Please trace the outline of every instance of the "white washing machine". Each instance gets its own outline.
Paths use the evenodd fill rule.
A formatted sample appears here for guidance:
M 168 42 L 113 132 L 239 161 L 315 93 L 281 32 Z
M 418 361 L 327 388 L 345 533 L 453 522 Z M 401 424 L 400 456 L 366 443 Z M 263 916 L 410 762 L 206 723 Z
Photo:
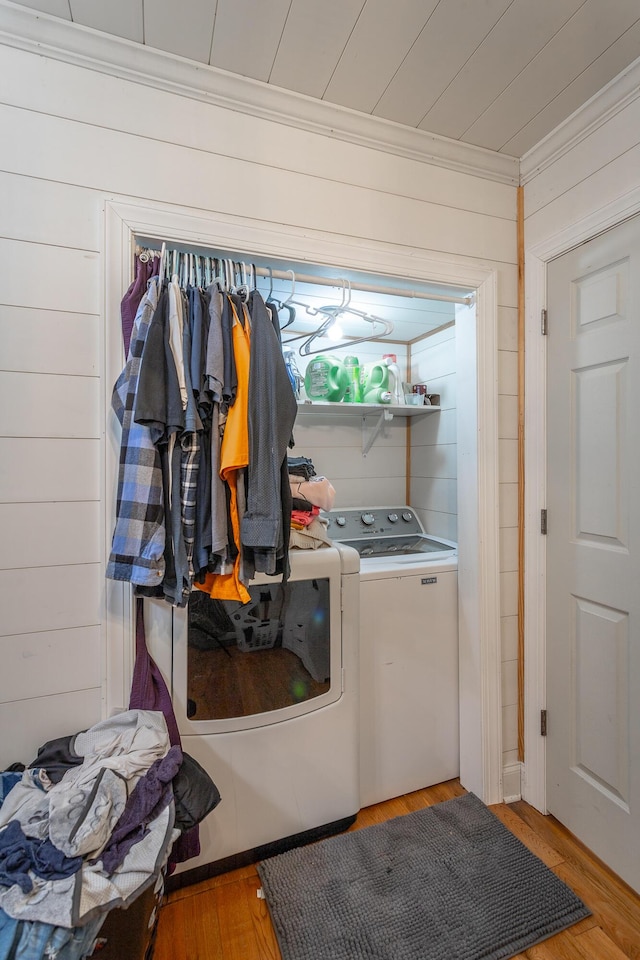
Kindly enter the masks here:
M 426 535 L 418 517 L 409 506 L 387 508 L 336 509 L 328 513 L 330 538 L 354 547 L 360 555 L 360 798 L 363 807 L 459 776 L 458 612 L 457 589 L 457 544 Z
M 284 591 L 278 578 L 259 575 L 250 585 L 251 602 L 215 601 L 197 590 L 192 593 L 187 610 L 175 609 L 160 601 L 145 602 L 147 645 L 170 687 L 183 746 L 210 774 L 221 793 L 221 802 L 200 826 L 201 855 L 178 867 L 194 882 L 348 827 L 360 809 L 358 766 L 358 625 L 359 557 L 355 550 L 338 544 L 313 550 L 290 550 L 291 576 Z

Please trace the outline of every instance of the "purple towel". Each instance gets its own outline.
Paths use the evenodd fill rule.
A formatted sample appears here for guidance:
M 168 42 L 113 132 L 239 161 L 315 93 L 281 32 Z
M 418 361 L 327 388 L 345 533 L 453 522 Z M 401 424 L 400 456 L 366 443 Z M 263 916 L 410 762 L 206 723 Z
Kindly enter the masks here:
M 172 746 L 166 756 L 155 761 L 144 776 L 136 784 L 114 829 L 109 842 L 100 858 L 106 873 L 110 876 L 123 861 L 127 853 L 134 844 L 143 838 L 148 831 L 148 825 L 168 804 L 172 798 L 171 782 L 178 772 L 182 762 L 182 752 L 179 746 Z
M 149 653 L 146 644 L 144 620 L 143 598 L 136 598 L 136 655 L 129 706 L 129 709 L 144 709 L 161 711 L 165 716 L 171 745 L 181 746 L 181 741 L 170 695 L 161 672 Z M 180 835 L 174 845 L 169 861 L 171 867 L 197 856 L 200 854 L 199 828 L 198 825 Z

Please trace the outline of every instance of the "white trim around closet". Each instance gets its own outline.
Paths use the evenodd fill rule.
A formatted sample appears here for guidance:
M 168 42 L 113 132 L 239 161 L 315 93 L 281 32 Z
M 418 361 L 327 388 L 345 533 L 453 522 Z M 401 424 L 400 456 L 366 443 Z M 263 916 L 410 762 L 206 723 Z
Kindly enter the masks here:
M 458 439 L 458 473 L 463 506 L 458 538 L 467 557 L 461 567 L 460 650 L 464 666 L 461 676 L 461 781 L 487 803 L 502 801 L 502 729 L 500 679 L 501 650 L 500 637 L 497 376 L 497 272 L 478 262 L 403 246 L 339 237 L 317 231 L 298 229 L 219 214 L 203 215 L 163 205 L 146 206 L 111 197 L 105 199 L 105 291 L 104 312 L 105 442 L 104 499 L 105 556 L 111 541 L 118 456 L 117 434 L 108 403 L 113 383 L 122 369 L 123 358 L 119 311 L 120 300 L 130 282 L 135 236 L 158 238 L 177 245 L 186 244 L 258 254 L 286 260 L 304 261 L 395 277 L 407 277 L 409 264 L 411 279 L 476 288 L 476 311 L 462 318 L 467 330 L 473 319 L 472 346 L 465 359 L 465 372 L 470 372 L 470 400 L 478 404 L 473 429 L 465 429 Z M 107 662 L 106 714 L 127 705 L 134 655 L 132 604 L 128 586 L 107 581 L 105 614 Z

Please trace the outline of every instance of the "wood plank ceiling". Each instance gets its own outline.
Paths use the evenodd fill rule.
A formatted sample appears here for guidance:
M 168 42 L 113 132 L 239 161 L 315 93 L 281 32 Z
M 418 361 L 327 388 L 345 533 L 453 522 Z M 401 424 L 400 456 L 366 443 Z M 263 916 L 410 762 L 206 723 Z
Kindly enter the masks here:
M 517 157 L 526 152 L 640 55 L 640 3 L 636 0 L 393 0 L 173 0 L 19 0 L 24 6 L 247 77 L 368 114 Z

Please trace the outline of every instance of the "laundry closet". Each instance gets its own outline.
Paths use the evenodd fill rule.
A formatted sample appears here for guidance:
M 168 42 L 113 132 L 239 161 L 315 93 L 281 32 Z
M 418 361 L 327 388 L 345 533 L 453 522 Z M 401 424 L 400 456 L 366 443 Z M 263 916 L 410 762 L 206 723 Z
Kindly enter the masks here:
M 423 382 L 442 399 L 440 413 L 396 415 L 349 413 L 298 414 L 294 453 L 305 453 L 336 488 L 336 504 L 410 506 L 428 531 L 457 543 L 460 592 L 461 772 L 464 784 L 489 803 L 503 798 L 502 770 L 509 763 L 519 788 L 513 683 L 501 698 L 501 660 L 515 666 L 517 481 L 513 414 L 516 394 L 516 160 L 414 132 L 395 142 L 396 129 L 375 118 L 355 118 L 324 104 L 316 117 L 307 101 L 255 103 L 256 85 L 242 80 L 224 96 L 208 70 L 124 43 L 82 31 L 82 57 L 77 56 L 78 27 L 13 9 L 17 29 L 3 33 L 4 108 L 15 135 L 7 138 L 3 172 L 5 285 L 0 315 L 5 336 L 1 382 L 4 393 L 2 505 L 5 527 L 0 578 L 4 600 L 0 725 L 12 732 L 2 745 L 3 764 L 29 760 L 45 739 L 84 729 L 128 706 L 135 648 L 135 623 L 129 585 L 104 577 L 114 525 L 119 446 L 110 404 L 113 386 L 124 366 L 119 304 L 131 281 L 135 247 L 140 241 L 173 241 L 177 249 L 227 254 L 263 269 L 258 286 L 268 296 L 270 266 L 284 274 L 274 278 L 274 291 L 283 302 L 293 292 L 289 268 L 296 274 L 296 297 L 304 292 L 300 275 L 318 273 L 335 281 L 333 292 L 324 285 L 315 304 L 339 304 L 351 285 L 351 305 L 382 314 L 381 301 L 357 304 L 357 277 L 374 286 L 423 289 L 434 284 L 476 292 L 475 310 L 456 304 L 456 324 L 420 341 L 396 331 L 365 353 L 365 343 L 349 350 L 363 364 L 394 352 L 401 370 L 411 351 L 409 382 Z M 417 314 L 418 299 L 401 297 L 407 312 Z M 456 416 L 443 378 L 455 385 Z M 168 87 L 157 72 L 173 70 Z M 456 420 L 456 435 L 440 436 Z M 352 576 L 340 561 L 340 579 Z M 423 365 L 423 352 L 439 359 Z M 296 307 L 297 324 L 307 311 Z
M 253 573 L 236 594 L 214 589 L 215 574 L 197 575 L 190 592 L 155 588 L 133 568 L 131 575 L 118 551 L 130 530 L 117 519 L 107 577 L 132 581 L 144 602 L 148 646 L 171 691 L 183 743 L 215 780 L 227 801 L 203 826 L 200 857 L 188 863 L 189 877 L 208 875 L 349 825 L 360 807 L 459 775 L 456 393 L 456 311 L 475 309 L 473 289 L 263 257 L 252 253 L 177 246 L 136 237 L 136 275 L 159 273 L 170 289 L 181 290 L 190 342 L 204 336 L 194 327 L 194 304 L 207 311 L 213 297 L 234 304 L 252 338 L 260 334 L 255 306 L 265 302 L 278 336 L 295 402 L 290 468 L 301 460 L 313 479 L 325 478 L 332 499 L 322 503 L 320 545 L 300 537 L 289 548 L 288 578 Z M 134 420 L 152 415 L 138 411 L 152 361 L 146 344 L 129 350 L 141 354 Z M 121 453 L 117 504 L 131 484 Z M 134 339 L 149 316 L 148 291 L 136 318 Z M 316 368 L 336 379 L 328 391 L 320 387 Z M 250 463 L 244 492 L 250 512 L 252 483 Z M 197 523 L 190 558 L 199 554 Z M 184 354 L 186 371 L 196 362 Z

